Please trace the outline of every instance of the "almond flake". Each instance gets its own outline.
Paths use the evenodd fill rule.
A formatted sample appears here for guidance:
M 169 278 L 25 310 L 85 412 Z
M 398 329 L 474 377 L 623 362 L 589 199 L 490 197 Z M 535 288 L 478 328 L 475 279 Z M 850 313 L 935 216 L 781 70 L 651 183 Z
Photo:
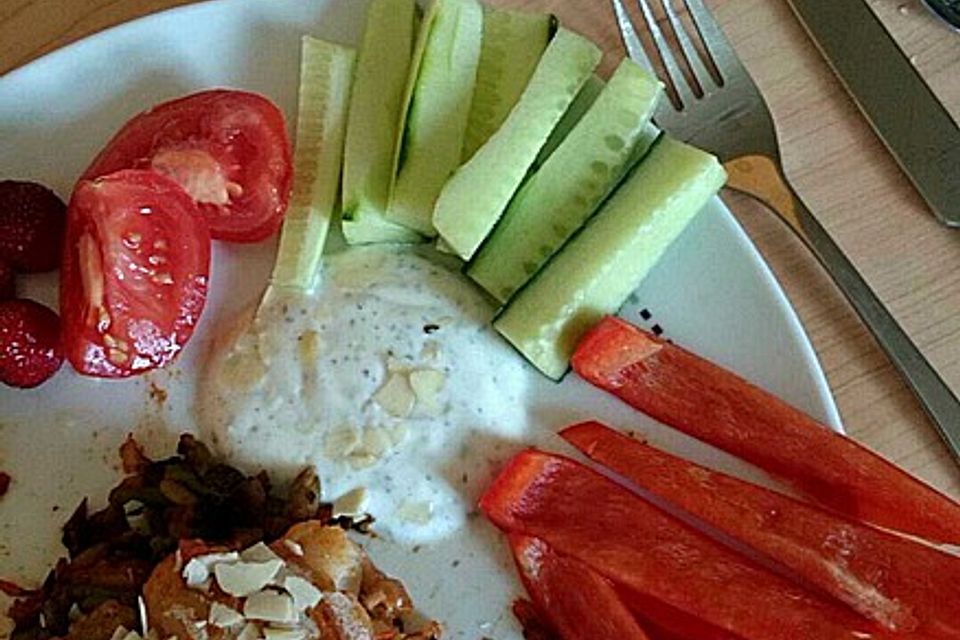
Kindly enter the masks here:
M 299 576 L 290 575 L 286 578 L 282 586 L 293 599 L 295 609 L 299 611 L 304 611 L 317 605 L 320 601 L 322 597 L 322 592 L 318 589 L 309 581 Z
M 192 558 L 186 565 L 183 570 L 182 575 L 187 586 L 193 588 L 201 588 L 207 583 L 210 577 L 210 571 L 208 566 L 196 558 Z
M 397 423 L 394 427 L 386 429 L 391 441 L 394 446 L 401 444 L 408 434 L 408 427 L 402 423 Z
M 240 559 L 245 562 L 256 562 L 261 563 L 281 559 L 271 548 L 262 542 L 259 542 L 240 552 Z
M 350 456 L 348 460 L 352 469 L 359 470 L 369 468 L 377 464 L 379 458 L 369 455 L 364 455 L 356 454 Z
M 127 629 L 121 625 L 117 627 L 111 637 L 111 640 L 125 640 L 129 633 Z
M 416 399 L 406 375 L 398 372 L 390 373 L 386 382 L 373 396 L 374 401 L 392 416 L 401 418 L 409 416 L 414 406 Z
M 213 626 L 225 629 L 230 629 L 242 625 L 245 621 L 244 617 L 239 612 L 232 608 L 219 602 L 213 602 L 211 606 L 208 618 L 208 622 Z
M 273 628 L 269 627 L 264 629 L 264 636 L 266 640 L 307 640 L 308 636 L 306 631 L 301 629 L 295 629 Z
M 345 426 L 329 432 L 326 436 L 324 442 L 324 453 L 327 458 L 334 460 L 340 460 L 352 454 L 360 444 L 361 440 L 360 433 L 356 428 Z
M 447 376 L 441 371 L 429 369 L 416 370 L 409 374 L 409 383 L 416 397 L 418 410 L 428 415 L 433 416 L 439 415 L 442 409 L 439 399 L 439 394 L 443 387 Z
M 368 427 L 363 433 L 362 447 L 354 453 L 364 455 L 368 455 L 378 459 L 382 458 L 392 447 L 393 443 L 389 433 L 386 428 L 376 427 Z
M 277 559 L 264 562 L 239 562 L 235 564 L 219 564 L 213 567 L 217 582 L 221 589 L 228 594 L 237 597 L 246 597 L 259 591 L 270 583 L 284 564 L 282 560 Z
M 297 622 L 299 618 L 291 596 L 285 593 L 274 591 L 259 591 L 249 596 L 244 604 L 243 614 L 249 619 L 284 624 L 292 624 Z
M 432 518 L 433 512 L 433 506 L 430 502 L 424 501 L 414 501 L 406 498 L 398 507 L 394 513 L 394 517 L 406 522 L 423 525 L 428 524 Z
M 262 636 L 261 635 L 258 627 L 254 623 L 248 622 L 237 636 L 236 640 L 260 640 Z
M 337 498 L 333 503 L 332 510 L 332 517 L 337 518 L 344 515 L 349 517 L 362 515 L 366 505 L 368 496 L 367 491 L 364 487 L 358 487 Z

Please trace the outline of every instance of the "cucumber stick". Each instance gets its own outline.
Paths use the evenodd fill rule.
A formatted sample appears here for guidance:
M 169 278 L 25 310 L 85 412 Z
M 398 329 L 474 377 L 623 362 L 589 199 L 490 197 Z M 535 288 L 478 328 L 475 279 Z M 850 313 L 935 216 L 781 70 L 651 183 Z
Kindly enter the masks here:
M 385 218 L 394 171 L 397 142 L 401 135 L 401 121 L 405 89 L 411 65 L 416 16 L 416 0 L 373 0 L 368 9 L 366 25 L 357 62 L 348 121 L 344 154 L 342 227 L 345 238 L 351 244 L 379 242 L 412 242 L 420 238 L 406 229 L 388 222 Z
M 353 50 L 306 36 L 302 42 L 298 117 L 294 157 L 294 188 L 282 230 L 279 248 L 271 278 L 271 286 L 310 293 L 316 284 L 320 260 L 337 197 L 355 54 Z
M 605 87 L 605 83 L 598 75 L 591 75 L 551 133 L 538 155 L 531 168 L 532 171 L 536 171 L 557 148 L 592 105 Z
M 483 9 L 476 0 L 435 0 L 436 14 L 429 31 L 407 118 L 400 163 L 387 214 L 388 219 L 430 237 L 436 236 L 432 221 L 432 213 L 436 199 L 447 180 L 459 165 L 480 56 L 483 28 Z
M 546 162 L 523 186 L 511 202 L 501 220 L 468 267 L 467 274 L 500 302 L 506 302 L 588 218 L 621 180 L 641 144 L 644 154 L 654 141 L 647 133 L 647 126 L 662 91 L 660 82 L 632 60 L 624 59 L 598 98 Z
M 526 87 L 549 41 L 555 26 L 555 19 L 551 14 L 529 13 L 484 6 L 483 38 L 475 88 L 463 147 L 462 158 L 465 162 L 479 149 L 502 124 Z
M 542 56 L 529 84 L 502 126 L 473 157 L 456 172 L 443 188 L 433 213 L 433 222 L 442 237 L 463 259 L 471 258 L 507 206 L 549 135 L 600 61 L 601 51 L 590 41 L 561 27 Z
M 651 151 L 587 225 L 517 294 L 494 322 L 494 327 L 535 366 L 549 377 L 559 379 L 567 370 L 570 357 L 583 334 L 605 315 L 616 311 L 707 201 L 723 184 L 726 176 L 722 167 L 712 155 L 662 135 Z

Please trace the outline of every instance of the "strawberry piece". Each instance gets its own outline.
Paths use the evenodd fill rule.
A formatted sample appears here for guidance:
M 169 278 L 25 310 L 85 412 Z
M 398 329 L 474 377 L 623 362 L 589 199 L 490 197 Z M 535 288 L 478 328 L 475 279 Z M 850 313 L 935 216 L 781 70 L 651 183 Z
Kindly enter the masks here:
M 612 583 L 578 560 L 558 554 L 539 538 L 511 534 L 509 541 L 522 580 L 542 618 L 547 620 L 563 640 L 579 640 L 589 638 L 615 638 L 619 640 L 648 640 L 648 637 L 619 597 Z
M 60 341 L 60 319 L 54 311 L 34 301 L 22 299 L 0 301 L 0 381 L 10 386 L 25 388 L 35 387 L 50 378 L 61 367 L 63 356 Z
M 863 640 L 900 637 L 885 630 L 840 603 L 801 586 L 712 539 L 597 472 L 567 458 L 530 449 L 514 457 L 481 497 L 480 508 L 495 525 L 509 533 L 538 537 L 558 552 L 581 561 L 625 591 L 638 594 L 641 604 L 640 616 L 676 612 L 684 615 L 684 626 L 696 620 L 723 632 L 723 636 L 765 640 L 802 639 L 833 640 Z M 665 615 L 653 622 L 682 637 L 718 637 L 681 634 Z M 653 608 L 644 607 L 643 600 L 659 604 Z
M 20 272 L 41 272 L 53 270 L 59 266 L 65 227 L 66 205 L 55 193 L 39 184 L 30 182 L 6 180 L 0 182 L 0 260 L 7 262 Z
M 571 361 L 574 369 L 585 380 L 609 392 L 657 420 L 749 462 L 784 480 L 822 505 L 857 519 L 940 543 L 960 544 L 960 505 L 853 440 L 831 430 L 794 407 L 727 370 L 673 344 L 668 343 L 617 318 L 606 317 L 584 337 Z
M 14 269 L 8 264 L 0 259 L 0 301 L 10 299 L 15 297 L 16 288 L 16 284 L 15 280 L 16 276 Z
M 928 637 L 960 639 L 960 595 L 955 588 L 960 582 L 960 558 L 906 538 L 880 530 L 770 490 L 678 458 L 594 421 L 563 429 L 561 436 L 591 459 L 632 481 L 636 486 L 662 498 L 780 563 L 802 578 L 893 631 L 904 632 L 919 631 Z

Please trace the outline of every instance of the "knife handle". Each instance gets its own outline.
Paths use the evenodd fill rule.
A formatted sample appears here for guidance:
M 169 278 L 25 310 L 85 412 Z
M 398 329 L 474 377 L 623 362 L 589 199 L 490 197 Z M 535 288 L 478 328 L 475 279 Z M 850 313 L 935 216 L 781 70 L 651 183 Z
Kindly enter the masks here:
M 728 186 L 756 198 L 772 209 L 800 238 L 816 257 L 848 300 L 918 399 L 956 460 L 960 462 L 960 401 L 914 344 L 843 252 L 836 244 L 790 185 L 777 161 L 761 154 L 736 158 L 724 164 L 729 174 Z

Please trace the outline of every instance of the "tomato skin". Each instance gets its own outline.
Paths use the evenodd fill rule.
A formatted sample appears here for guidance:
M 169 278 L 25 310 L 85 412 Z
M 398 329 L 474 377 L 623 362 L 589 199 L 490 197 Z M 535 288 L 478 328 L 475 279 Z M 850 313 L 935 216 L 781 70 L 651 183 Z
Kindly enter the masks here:
M 79 182 L 70 201 L 61 277 L 60 303 L 65 354 L 79 374 L 118 379 L 166 365 L 175 359 L 189 339 L 199 319 L 206 300 L 210 258 L 210 233 L 196 204 L 176 182 L 150 170 L 124 170 L 90 181 Z
M 293 176 L 291 147 L 283 114 L 269 99 L 254 93 L 225 89 L 214 89 L 193 94 L 160 104 L 132 118 L 111 139 L 85 172 L 82 179 L 89 180 L 124 169 L 152 169 L 167 175 L 183 186 L 196 200 L 208 223 L 212 238 L 238 242 L 257 242 L 279 230 L 289 200 Z

